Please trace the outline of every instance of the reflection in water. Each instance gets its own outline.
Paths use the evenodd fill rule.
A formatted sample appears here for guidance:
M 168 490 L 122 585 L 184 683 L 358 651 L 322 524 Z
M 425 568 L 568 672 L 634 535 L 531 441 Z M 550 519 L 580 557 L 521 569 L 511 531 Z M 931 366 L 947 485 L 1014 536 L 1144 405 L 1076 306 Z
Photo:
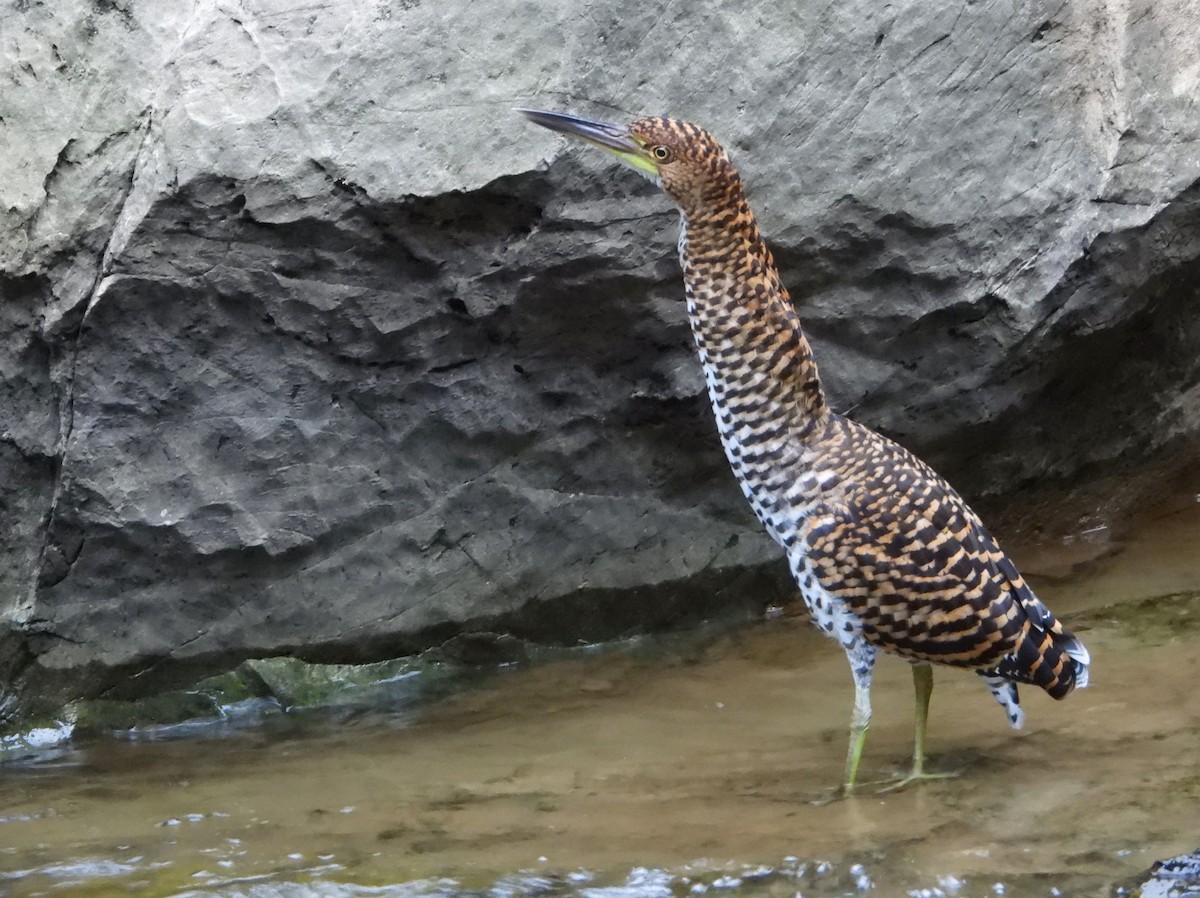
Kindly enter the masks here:
M 1084 572 L 1036 585 L 1085 640 L 1095 659 L 1093 686 L 1059 703 L 1026 689 L 1027 730 L 1014 734 L 976 676 L 939 669 L 931 722 L 932 763 L 961 776 L 902 792 L 814 805 L 839 777 L 851 681 L 842 654 L 802 621 L 784 617 L 747 627 L 677 635 L 495 672 L 427 699 L 412 691 L 426 673 L 325 709 L 283 714 L 269 699 L 244 699 L 221 726 L 188 724 L 57 742 L 51 731 L 23 762 L 0 766 L 0 893 L 12 895 L 385 896 L 624 898 L 875 895 L 1032 896 L 1106 894 L 1113 883 L 1132 883 L 1154 860 L 1196 849 L 1200 837 L 1200 550 L 1200 505 L 1146 521 L 1119 552 L 1091 561 Z M 907 764 L 912 708 L 907 667 L 882 660 L 863 778 L 883 778 Z

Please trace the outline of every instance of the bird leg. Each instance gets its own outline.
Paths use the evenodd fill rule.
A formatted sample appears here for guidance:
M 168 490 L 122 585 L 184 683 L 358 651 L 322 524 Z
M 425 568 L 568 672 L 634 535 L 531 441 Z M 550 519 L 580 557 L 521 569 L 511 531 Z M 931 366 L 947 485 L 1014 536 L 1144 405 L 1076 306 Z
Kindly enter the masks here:
M 851 723 L 844 779 L 840 794 L 845 796 L 852 795 L 871 717 L 871 710 L 869 696 L 869 675 L 864 683 L 856 674 L 855 679 L 855 700 Z
M 912 767 L 909 775 L 885 787 L 881 792 L 893 791 L 920 780 L 951 777 L 959 775 L 953 772 L 929 773 L 925 771 L 925 741 L 930 698 L 933 684 L 932 666 L 926 663 L 916 663 L 912 667 L 915 697 L 915 729 Z
M 915 723 L 913 761 L 910 778 L 920 778 L 924 773 L 925 751 L 925 743 L 929 706 L 933 683 L 932 667 L 928 664 L 915 664 L 912 668 L 915 698 Z
M 842 786 L 838 791 L 839 798 L 852 794 L 856 783 L 858 769 L 862 754 L 871 717 L 870 690 L 873 666 L 876 652 L 873 646 L 860 638 L 847 641 L 843 646 L 851 666 L 855 687 L 855 699 L 851 722 L 845 772 Z

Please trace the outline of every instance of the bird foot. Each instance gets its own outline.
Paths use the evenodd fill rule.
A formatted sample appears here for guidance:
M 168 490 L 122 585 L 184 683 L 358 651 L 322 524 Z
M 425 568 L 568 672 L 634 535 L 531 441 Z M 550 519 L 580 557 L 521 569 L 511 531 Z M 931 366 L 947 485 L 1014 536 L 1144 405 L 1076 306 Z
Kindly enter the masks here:
M 817 807 L 822 807 L 853 796 L 855 793 L 854 789 L 849 789 L 844 785 L 836 788 L 831 791 L 816 798 L 812 798 L 808 799 L 808 804 Z
M 819 797 L 807 799 L 807 803 L 816 807 L 826 806 L 835 802 L 865 794 L 885 794 L 903 789 L 915 783 L 931 780 L 946 779 L 958 777 L 960 773 L 956 771 L 932 772 L 917 770 L 899 778 L 861 782 L 852 786 L 842 785 Z
M 852 785 L 843 784 L 824 792 L 817 797 L 807 799 L 807 803 L 813 806 L 820 807 L 844 800 L 858 797 L 870 793 L 870 787 L 891 782 L 891 780 L 880 780 L 863 783 L 859 782 Z
M 874 794 L 885 794 L 903 789 L 915 783 L 931 780 L 954 778 L 960 776 L 959 772 L 954 771 L 936 772 L 927 772 L 923 770 L 913 770 L 907 775 L 891 782 L 885 781 L 870 785 L 880 785 L 884 787 L 876 790 Z

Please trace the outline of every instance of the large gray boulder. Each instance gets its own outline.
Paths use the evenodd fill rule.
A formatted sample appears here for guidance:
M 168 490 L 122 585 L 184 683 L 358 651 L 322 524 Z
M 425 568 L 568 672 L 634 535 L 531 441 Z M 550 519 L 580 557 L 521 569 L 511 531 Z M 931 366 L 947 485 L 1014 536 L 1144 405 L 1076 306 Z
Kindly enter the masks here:
M 927 456 L 972 497 L 1142 454 L 1200 431 L 1200 6 L 1193 2 L 1045 4 L 703 3 L 455 2 L 355 0 L 320 7 L 273 0 L 19 0 L 0 20 L 0 192 L 0 687 L 8 714 L 80 696 L 135 695 L 269 654 L 351 662 L 398 655 L 477 629 L 559 641 L 601 638 L 787 594 L 786 571 L 746 510 L 717 447 L 680 300 L 675 214 L 653 187 L 610 161 L 524 123 L 509 107 L 528 104 L 615 118 L 661 111 L 705 123 L 731 147 L 809 327 L 834 402 Z

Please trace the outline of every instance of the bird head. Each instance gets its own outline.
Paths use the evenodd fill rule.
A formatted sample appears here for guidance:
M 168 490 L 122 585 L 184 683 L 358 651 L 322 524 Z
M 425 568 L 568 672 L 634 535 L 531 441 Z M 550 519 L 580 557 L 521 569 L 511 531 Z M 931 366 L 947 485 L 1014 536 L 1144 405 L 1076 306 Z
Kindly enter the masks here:
M 726 152 L 708 131 L 695 125 L 663 116 L 644 117 L 624 126 L 560 113 L 518 108 L 520 113 L 539 125 L 580 139 L 609 153 L 657 183 L 689 217 L 703 211 L 706 206 L 717 208 L 727 204 L 731 189 L 740 188 L 740 179 Z

